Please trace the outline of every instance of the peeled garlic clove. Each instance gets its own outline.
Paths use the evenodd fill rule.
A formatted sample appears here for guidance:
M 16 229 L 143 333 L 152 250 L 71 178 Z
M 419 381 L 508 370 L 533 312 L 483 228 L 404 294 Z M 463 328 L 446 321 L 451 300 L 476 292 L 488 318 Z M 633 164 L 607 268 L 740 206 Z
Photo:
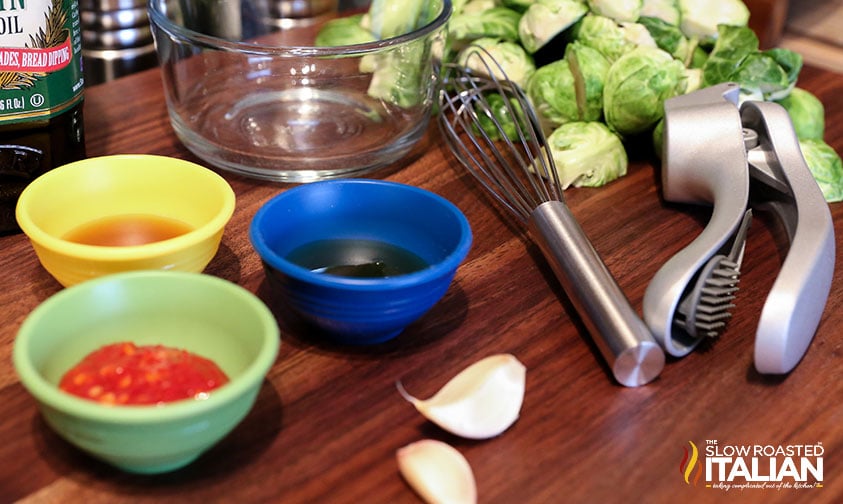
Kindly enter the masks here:
M 469 439 L 485 439 L 499 435 L 514 423 L 519 415 L 525 391 L 526 367 L 511 354 L 498 354 L 483 359 L 473 364 L 454 377 L 432 397 L 426 400 L 417 399 L 406 392 L 399 382 L 397 385 L 402 396 L 411 403 L 427 418 L 449 432 Z
M 462 454 L 448 444 L 435 440 L 427 439 L 412 443 L 397 450 L 396 456 L 400 472 L 411 487 L 428 503 L 433 504 L 446 503 L 451 504 L 476 503 L 477 499 L 476 485 L 471 467 Z

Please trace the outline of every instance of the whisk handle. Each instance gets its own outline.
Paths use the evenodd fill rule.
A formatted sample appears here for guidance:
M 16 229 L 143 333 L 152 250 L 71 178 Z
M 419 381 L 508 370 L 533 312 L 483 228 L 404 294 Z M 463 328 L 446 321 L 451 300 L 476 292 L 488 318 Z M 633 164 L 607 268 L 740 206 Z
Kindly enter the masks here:
M 634 310 L 565 203 L 554 200 L 539 205 L 530 215 L 529 230 L 582 319 L 618 382 L 629 387 L 644 385 L 657 377 L 665 365 L 665 354 L 647 327 Z

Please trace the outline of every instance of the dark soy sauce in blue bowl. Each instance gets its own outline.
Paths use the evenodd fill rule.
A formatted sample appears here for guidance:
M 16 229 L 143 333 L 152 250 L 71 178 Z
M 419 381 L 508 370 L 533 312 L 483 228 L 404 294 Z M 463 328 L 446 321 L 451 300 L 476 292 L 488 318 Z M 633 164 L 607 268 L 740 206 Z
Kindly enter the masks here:
M 419 271 L 429 266 L 427 262 L 414 253 L 404 248 L 385 242 L 366 239 L 329 239 L 315 241 L 296 248 L 286 256 L 288 260 L 314 272 L 340 276 L 362 278 L 383 278 L 407 274 Z

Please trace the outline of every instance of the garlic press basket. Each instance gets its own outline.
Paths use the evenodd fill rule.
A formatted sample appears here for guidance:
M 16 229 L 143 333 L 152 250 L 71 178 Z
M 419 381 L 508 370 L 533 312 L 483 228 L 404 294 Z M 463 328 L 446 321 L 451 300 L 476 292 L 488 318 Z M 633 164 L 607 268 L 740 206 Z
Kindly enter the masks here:
M 760 374 L 782 374 L 790 372 L 802 359 L 818 327 L 829 294 L 835 261 L 834 228 L 829 208 L 803 158 L 790 118 L 782 106 L 768 102 L 747 101 L 739 105 L 739 85 L 728 82 L 665 101 L 665 123 L 661 176 L 665 201 L 713 206 L 710 218 L 702 232 L 688 245 L 667 261 L 657 272 L 645 291 L 642 308 L 645 322 L 670 356 L 684 357 L 707 338 L 719 336 L 725 329 L 737 292 L 748 229 L 754 211 L 770 211 L 779 218 L 788 241 L 787 252 L 763 306 L 755 335 L 753 364 Z

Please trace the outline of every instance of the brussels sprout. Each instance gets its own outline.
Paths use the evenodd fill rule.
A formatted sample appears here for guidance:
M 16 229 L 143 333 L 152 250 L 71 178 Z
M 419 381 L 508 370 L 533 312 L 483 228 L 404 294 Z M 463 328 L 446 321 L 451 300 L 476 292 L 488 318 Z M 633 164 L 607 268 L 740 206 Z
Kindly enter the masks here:
M 658 47 L 654 39 L 646 27 L 641 24 L 633 22 L 621 22 L 620 25 L 626 39 L 630 41 L 635 46 Z
M 577 0 L 538 0 L 525 11 L 518 24 L 520 40 L 525 49 L 531 53 L 535 52 L 556 36 L 580 20 L 588 11 L 587 5 Z
M 677 0 L 643 0 L 643 5 L 640 14 L 641 17 L 651 17 L 660 19 L 671 25 L 678 26 L 680 25 L 681 16 Z
M 315 46 L 337 46 L 358 44 L 371 42 L 376 40 L 375 36 L 369 31 L 360 25 L 364 14 L 350 16 L 333 19 L 325 23 L 316 36 L 315 41 Z
M 603 115 L 603 94 L 606 77 L 611 66 L 609 62 L 600 52 L 593 48 L 576 41 L 567 44 L 565 55 L 565 59 L 568 63 L 574 80 L 577 106 L 579 113 L 579 119 L 583 121 L 599 121 Z
M 534 4 L 538 0 L 500 0 L 500 4 L 506 7 L 517 11 L 523 13 L 528 9 L 530 5 Z
M 588 0 L 587 2 L 591 12 L 606 17 L 610 18 L 618 22 L 633 22 L 637 21 L 643 7 L 643 0 Z
M 639 18 L 638 23 L 646 28 L 654 40 L 657 46 L 669 53 L 675 58 L 687 63 L 689 61 L 691 52 L 693 49 L 692 45 L 678 27 L 669 23 L 660 18 L 643 16 Z
M 721 25 L 719 29 L 719 35 L 715 44 L 708 56 L 703 67 L 703 83 L 705 87 L 724 82 L 734 81 L 735 74 L 743 61 L 747 56 L 758 52 L 759 43 L 756 35 L 750 28 Z
M 718 28 L 719 36 L 703 67 L 703 83 L 705 87 L 724 82 L 736 82 L 740 84 L 743 99 L 778 100 L 787 96 L 795 85 L 802 63 L 802 58 L 795 52 L 785 49 L 758 51 L 758 38 L 749 27 L 721 25 Z
M 678 0 L 681 18 L 680 27 L 686 36 L 703 40 L 718 38 L 718 25 L 722 24 L 738 26 L 746 26 L 748 22 L 750 13 L 745 4 L 740 0 L 714 0 L 710 1 L 692 0 Z
M 763 54 L 773 59 L 780 66 L 787 76 L 789 86 L 786 94 L 779 96 L 773 96 L 772 99 L 779 99 L 784 98 L 795 85 L 799 74 L 803 65 L 803 59 L 801 55 L 791 50 L 784 48 L 774 48 L 763 51 Z
M 613 62 L 625 53 L 635 48 L 635 44 L 628 39 L 619 25 L 607 17 L 591 14 L 587 14 L 576 26 L 574 39 L 600 51 L 609 62 Z
M 429 57 L 425 58 L 425 45 L 423 40 L 397 47 L 393 50 L 383 54 L 379 54 L 372 60 L 368 62 L 361 61 L 361 66 L 372 65 L 372 77 L 367 92 L 371 97 L 383 100 L 403 108 L 414 106 L 427 99 L 421 87 L 423 83 L 421 75 L 428 65 Z
M 788 96 L 783 99 L 778 101 L 788 112 L 799 140 L 822 140 L 824 136 L 825 122 L 824 106 L 820 100 L 810 92 L 799 87 L 795 87 Z
M 570 187 L 598 187 L 627 174 L 628 160 L 622 141 L 601 122 L 571 122 L 561 125 L 547 137 L 547 147 L 555 164 L 562 189 Z
M 482 38 L 475 41 L 469 46 L 461 51 L 457 58 L 458 64 L 479 74 L 487 75 L 490 71 L 497 79 L 507 78 L 525 90 L 527 81 L 536 69 L 533 59 L 519 44 L 492 38 Z M 486 50 L 501 67 L 499 70 L 491 61 L 488 69 L 476 55 L 477 51 L 474 46 L 480 47 Z M 501 69 L 506 76 L 500 74 Z
M 489 93 L 485 97 L 488 108 L 484 107 L 478 101 L 475 107 L 479 127 L 488 135 L 491 140 L 501 140 L 505 137 L 516 142 L 519 138 L 519 129 L 525 131 L 523 112 L 518 101 L 510 98 L 508 106 L 501 93 Z
M 463 14 L 479 14 L 495 7 L 498 6 L 496 0 L 469 0 L 463 7 L 459 12 Z
M 604 89 L 604 115 L 607 125 L 614 131 L 624 136 L 642 133 L 655 125 L 664 115 L 663 105 L 665 100 L 673 96 L 683 93 L 686 83 L 684 65 L 659 48 L 640 47 L 629 52 L 613 63 L 608 72 Z
M 776 61 L 761 52 L 748 55 L 743 59 L 739 67 L 730 79 L 740 84 L 742 93 L 746 95 L 760 96 L 762 100 L 769 100 L 776 96 L 789 94 L 790 84 L 787 74 Z
M 579 116 L 574 79 L 568 61 L 560 59 L 538 68 L 528 81 L 526 91 L 529 98 L 534 108 L 544 131 L 548 132 L 564 123 L 579 120 Z
M 803 156 L 826 201 L 831 202 L 843 201 L 843 163 L 836 151 L 822 140 L 806 139 L 799 142 Z
M 453 15 L 449 22 L 448 27 L 450 37 L 455 40 L 468 40 L 486 37 L 492 37 L 510 41 L 518 41 L 518 27 L 521 16 L 517 11 L 503 7 L 495 7 L 478 13 L 464 13 Z
M 425 24 L 429 21 L 430 11 L 429 1 L 421 0 L 373 0 L 366 15 L 362 19 L 361 25 L 370 31 L 377 39 L 381 40 L 394 37 L 408 33 Z
M 422 40 L 400 46 L 390 51 L 374 55 L 367 55 L 360 59 L 360 72 L 372 72 L 372 77 L 367 91 L 369 95 L 404 108 L 417 105 L 430 98 L 423 93 L 421 87 L 424 83 L 422 77 L 422 72 L 427 70 L 431 58 L 427 51 L 425 41 Z M 360 26 L 370 31 L 375 38 L 380 40 L 405 34 L 429 23 L 439 12 L 443 6 L 442 2 L 421 0 L 372 0 L 368 12 L 360 19 Z

